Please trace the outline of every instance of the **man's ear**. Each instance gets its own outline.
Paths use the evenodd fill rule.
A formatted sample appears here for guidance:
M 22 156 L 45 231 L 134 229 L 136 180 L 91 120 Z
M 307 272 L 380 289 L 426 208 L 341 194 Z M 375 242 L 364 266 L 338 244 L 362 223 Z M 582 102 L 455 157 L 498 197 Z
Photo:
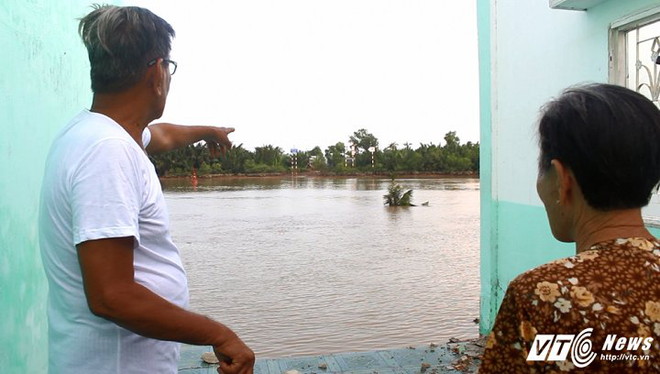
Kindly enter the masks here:
M 575 189 L 575 184 L 576 182 L 572 170 L 560 161 L 554 158 L 551 162 L 551 167 L 553 167 L 555 172 L 557 176 L 558 200 L 559 204 L 562 205 L 569 204 L 573 202 L 574 195 Z
M 156 60 L 156 62 L 147 72 L 147 82 L 151 90 L 158 96 L 163 95 L 164 85 L 164 75 L 163 60 L 160 58 Z

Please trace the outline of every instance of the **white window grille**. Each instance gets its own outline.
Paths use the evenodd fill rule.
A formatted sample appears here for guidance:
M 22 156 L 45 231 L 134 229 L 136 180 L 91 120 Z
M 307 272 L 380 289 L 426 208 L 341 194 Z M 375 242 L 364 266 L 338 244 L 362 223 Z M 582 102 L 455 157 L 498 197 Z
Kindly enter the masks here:
M 660 50 L 660 6 L 655 6 L 624 18 L 612 24 L 610 30 L 610 82 L 628 87 L 644 95 L 655 103 L 660 108 Z M 645 221 L 648 225 L 660 228 L 660 194 L 654 192 L 649 206 L 643 209 L 643 214 Z
M 610 39 L 610 79 L 613 83 L 623 85 L 646 96 L 658 105 L 660 94 L 660 43 L 660 7 L 655 7 L 625 18 L 612 24 Z
M 660 63 L 660 20 L 645 25 L 626 32 L 628 62 L 627 63 L 628 69 L 626 86 L 646 96 L 658 105 L 658 99 L 660 95 L 660 71 L 658 63 Z

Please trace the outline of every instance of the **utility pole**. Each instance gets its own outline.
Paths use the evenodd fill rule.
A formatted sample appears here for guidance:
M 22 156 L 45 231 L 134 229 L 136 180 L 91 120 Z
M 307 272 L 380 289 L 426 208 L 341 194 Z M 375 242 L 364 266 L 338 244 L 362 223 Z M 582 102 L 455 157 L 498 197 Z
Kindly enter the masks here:
M 297 174 L 298 165 L 297 164 L 297 157 L 298 149 L 294 148 L 293 147 L 290 151 L 291 155 L 291 166 L 292 174 Z
M 372 146 L 368 149 L 371 154 L 371 163 L 372 169 L 375 168 L 375 154 L 376 148 Z

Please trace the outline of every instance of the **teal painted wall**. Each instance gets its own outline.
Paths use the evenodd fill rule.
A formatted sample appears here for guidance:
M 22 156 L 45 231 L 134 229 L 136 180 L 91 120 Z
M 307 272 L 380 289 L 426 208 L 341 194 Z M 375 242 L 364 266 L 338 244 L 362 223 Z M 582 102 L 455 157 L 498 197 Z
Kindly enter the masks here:
M 46 373 L 47 357 L 47 324 L 45 308 L 47 285 L 41 263 L 38 245 L 37 212 L 44 161 L 53 136 L 76 113 L 91 103 L 91 92 L 89 86 L 89 70 L 86 52 L 77 34 L 77 18 L 88 13 L 90 1 L 47 1 L 1 0 L 0 8 L 0 110 L 0 373 Z
M 480 239 L 481 243 L 480 270 L 480 276 L 482 284 L 480 298 L 480 326 L 490 326 L 498 306 L 497 293 L 492 291 L 498 288 L 497 261 L 497 212 L 495 201 L 492 197 L 492 129 L 491 102 L 492 98 L 491 73 L 492 68 L 491 51 L 491 10 L 490 1 L 477 1 L 477 24 L 479 44 L 478 48 L 479 66 L 480 126 Z
M 508 282 L 524 271 L 555 259 L 575 255 L 574 245 L 561 243 L 553 239 L 544 207 L 540 207 L 501 201 L 497 205 L 499 218 L 498 233 L 498 247 L 504 252 L 498 258 L 497 267 L 500 280 L 497 291 L 501 296 L 507 288 Z
M 479 34 L 481 101 L 481 184 L 482 203 L 481 260 L 481 333 L 488 333 L 508 283 L 522 272 L 551 260 L 574 254 L 573 245 L 558 243 L 551 235 L 545 213 L 535 189 L 538 154 L 535 129 L 540 107 L 566 87 L 583 82 L 608 82 L 608 48 L 609 26 L 612 22 L 650 6 L 659 4 L 657 0 L 608 0 L 586 11 L 551 10 L 547 1 L 477 0 L 477 11 Z

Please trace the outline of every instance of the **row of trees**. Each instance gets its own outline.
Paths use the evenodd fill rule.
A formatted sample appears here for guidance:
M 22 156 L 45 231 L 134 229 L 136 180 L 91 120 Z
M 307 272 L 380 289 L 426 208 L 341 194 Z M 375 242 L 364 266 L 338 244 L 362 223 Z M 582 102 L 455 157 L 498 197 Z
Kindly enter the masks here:
M 298 172 L 316 171 L 340 174 L 359 172 L 372 172 L 385 173 L 428 172 L 451 173 L 479 172 L 479 143 L 471 143 L 461 144 L 455 132 L 448 132 L 444 138 L 444 145 L 430 143 L 414 148 L 409 142 L 401 146 L 393 143 L 381 149 L 377 138 L 365 129 L 360 129 L 351 135 L 348 145 L 341 142 L 328 146 L 324 151 L 318 146 L 306 151 L 299 151 L 295 154 L 286 153 L 279 147 L 268 145 L 257 147 L 252 151 L 246 149 L 241 145 L 233 146 L 222 159 L 211 159 L 206 145 L 200 143 L 180 149 L 151 157 L 160 176 L 179 176 L 190 175 L 194 167 L 199 175 L 228 173 L 234 174 L 269 173 L 283 173 L 292 171 L 292 163 L 296 163 Z

